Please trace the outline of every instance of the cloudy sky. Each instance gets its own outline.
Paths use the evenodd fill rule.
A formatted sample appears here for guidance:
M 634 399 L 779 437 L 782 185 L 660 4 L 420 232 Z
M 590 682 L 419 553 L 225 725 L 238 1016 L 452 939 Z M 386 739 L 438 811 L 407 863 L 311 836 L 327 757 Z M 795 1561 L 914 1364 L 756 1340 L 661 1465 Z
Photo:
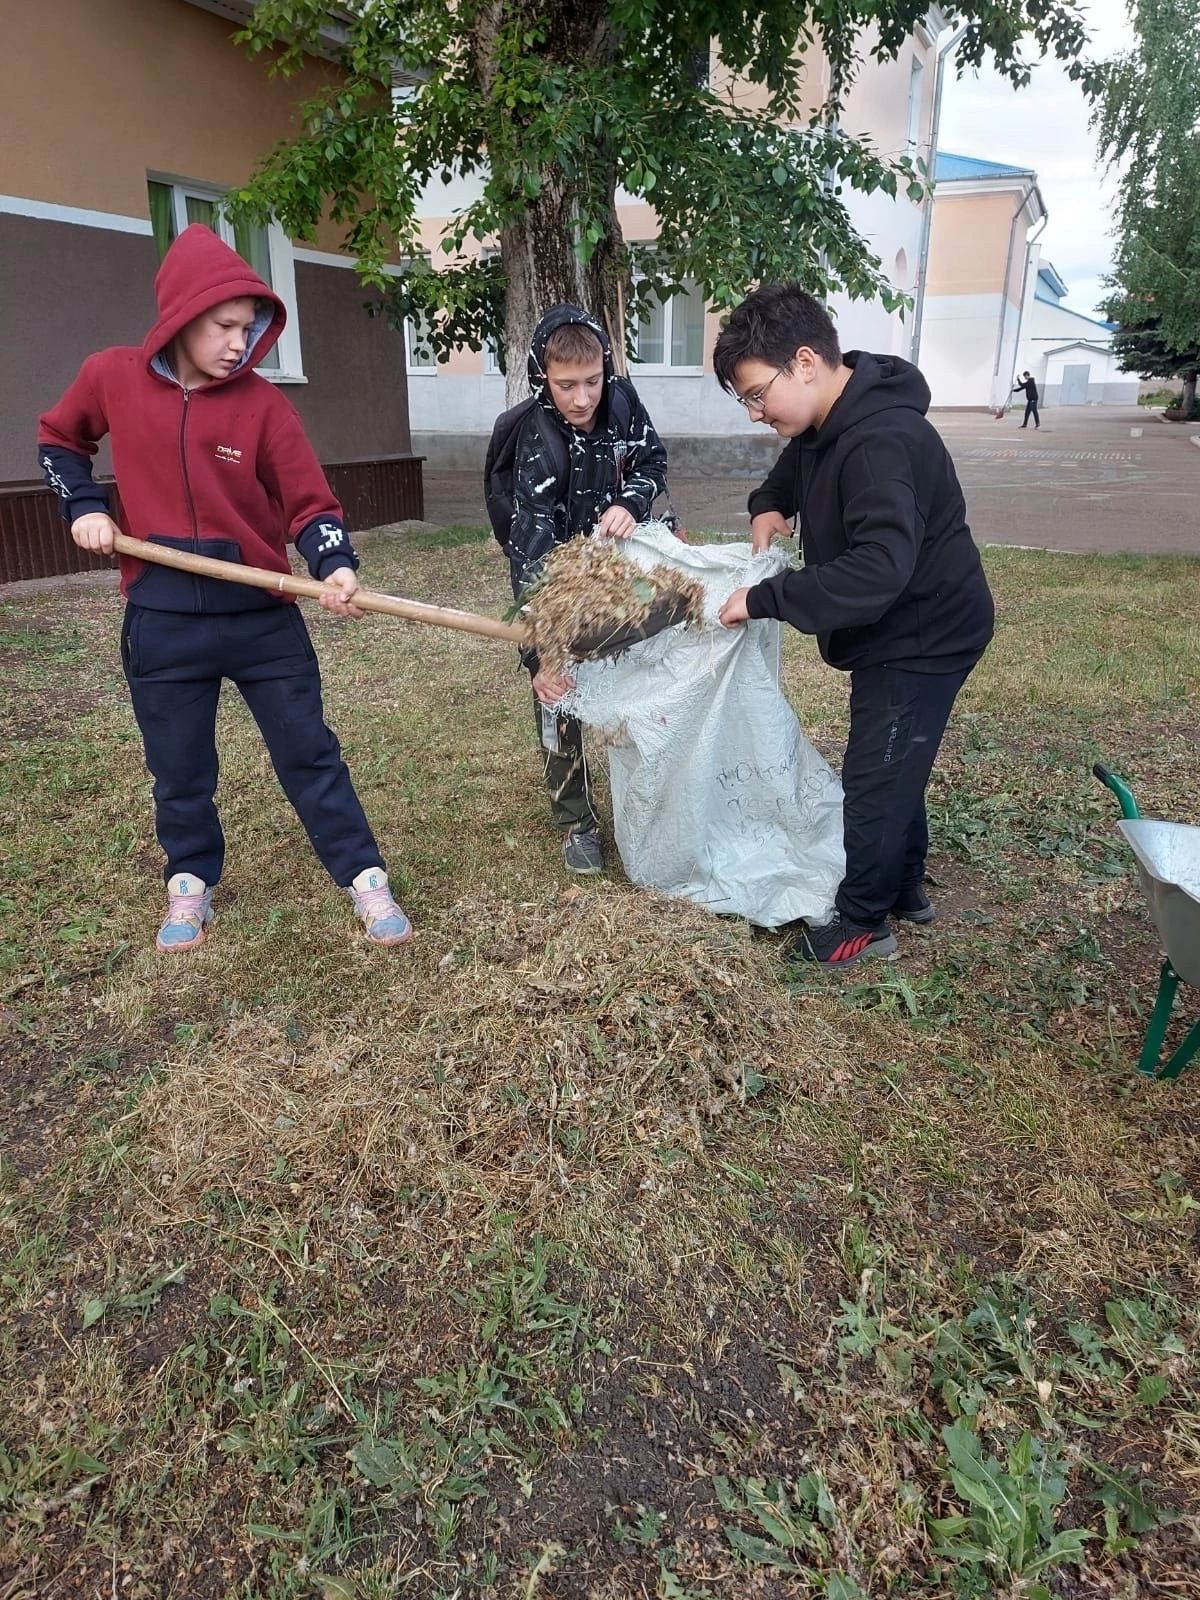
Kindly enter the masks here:
M 1067 304 L 1091 316 L 1102 291 L 1100 280 L 1112 261 L 1108 230 L 1115 188 L 1099 169 L 1085 98 L 1058 63 L 1044 62 L 1035 67 L 1030 85 L 1016 92 L 990 68 L 959 78 L 947 70 L 939 140 L 942 150 L 1016 164 L 1036 171 L 1050 219 L 1041 237 L 1044 259 L 1051 261 L 1068 286 Z M 1084 8 L 1093 36 L 1092 55 L 1102 59 L 1129 45 L 1131 34 L 1124 0 L 1095 0 Z

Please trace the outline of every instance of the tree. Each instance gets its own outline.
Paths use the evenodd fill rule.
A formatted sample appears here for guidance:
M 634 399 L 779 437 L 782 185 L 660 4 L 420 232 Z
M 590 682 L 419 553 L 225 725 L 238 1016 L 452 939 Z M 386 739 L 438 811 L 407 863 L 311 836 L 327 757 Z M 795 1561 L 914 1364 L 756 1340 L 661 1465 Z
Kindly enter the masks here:
M 363 278 L 385 291 L 393 318 L 420 311 L 436 351 L 493 338 L 504 354 L 513 396 L 538 310 L 561 299 L 581 303 L 618 327 L 623 304 L 670 297 L 691 279 L 716 306 L 733 304 L 756 281 L 794 277 L 823 297 L 838 289 L 897 308 L 901 301 L 845 210 L 844 191 L 923 194 L 922 174 L 908 158 L 890 160 L 841 129 L 837 118 L 863 52 L 893 59 L 928 11 L 928 0 L 861 0 L 847 8 L 805 0 L 375 0 L 337 9 L 344 80 L 304 107 L 304 133 L 273 152 L 233 204 L 260 218 L 272 212 L 295 237 L 307 238 L 323 212 L 343 226 Z M 991 52 L 1012 82 L 1027 80 L 1022 38 L 1077 65 L 1086 37 L 1075 0 L 968 0 L 949 15 L 969 25 L 958 55 L 960 71 Z M 270 52 L 273 71 L 292 71 L 330 20 L 328 0 L 260 0 L 243 40 L 253 51 Z M 450 269 L 433 272 L 423 263 L 417 209 L 427 184 L 463 175 L 477 177 L 482 192 L 457 212 L 443 245 Z M 654 205 L 662 230 L 652 250 L 626 245 L 616 217 L 617 185 Z M 708 81 L 712 47 L 725 70 L 758 87 L 761 106 L 750 108 Z M 823 53 L 829 72 L 829 94 L 814 108 L 806 64 Z M 500 241 L 500 258 L 470 263 L 459 255 L 467 239 Z M 385 277 L 381 267 L 397 255 L 412 263 L 401 279 Z
M 1200 353 L 1200 30 L 1200 4 L 1195 0 L 1136 0 L 1131 9 L 1135 38 L 1134 47 L 1093 71 L 1089 85 L 1094 101 L 1093 121 L 1102 158 L 1121 168 L 1116 231 L 1116 258 L 1104 313 L 1122 329 L 1114 342 L 1126 367 L 1145 377 L 1184 376 L 1183 411 L 1189 415 L 1194 405 Z

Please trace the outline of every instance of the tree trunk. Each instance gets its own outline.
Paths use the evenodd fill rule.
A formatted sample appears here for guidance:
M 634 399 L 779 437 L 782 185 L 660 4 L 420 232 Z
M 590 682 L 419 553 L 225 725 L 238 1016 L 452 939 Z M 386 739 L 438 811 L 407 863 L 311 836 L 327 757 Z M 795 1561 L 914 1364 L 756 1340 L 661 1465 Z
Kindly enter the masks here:
M 621 341 L 618 285 L 627 290 L 628 258 L 617 221 L 615 203 L 617 175 L 615 158 L 598 143 L 588 163 L 594 191 L 605 196 L 597 218 L 605 230 L 586 265 L 579 257 L 580 221 L 575 201 L 555 166 L 540 171 L 541 191 L 527 203 L 520 217 L 500 233 L 501 262 L 506 278 L 504 339 L 507 405 L 513 405 L 528 394 L 527 358 L 533 332 L 544 312 L 557 303 L 571 302 L 594 314 Z M 490 100 L 497 69 L 498 35 L 509 21 L 536 22 L 545 32 L 539 51 L 544 60 L 612 67 L 619 53 L 619 38 L 608 17 L 608 0 L 493 0 L 480 11 L 473 39 L 473 68 L 486 100 Z
M 1183 380 L 1183 387 L 1180 406 L 1185 418 L 1190 418 L 1195 405 L 1198 373 L 1194 370 L 1185 374 Z
M 586 267 L 575 249 L 578 227 L 572 200 L 543 173 L 543 189 L 519 222 L 501 234 L 501 258 L 506 277 L 505 322 L 506 403 L 511 406 L 528 394 L 527 357 L 534 329 L 546 309 L 567 301 L 593 313 L 618 341 L 623 338 L 618 312 L 618 285 L 627 276 L 626 254 L 615 216 L 615 171 L 609 190 L 607 230 Z

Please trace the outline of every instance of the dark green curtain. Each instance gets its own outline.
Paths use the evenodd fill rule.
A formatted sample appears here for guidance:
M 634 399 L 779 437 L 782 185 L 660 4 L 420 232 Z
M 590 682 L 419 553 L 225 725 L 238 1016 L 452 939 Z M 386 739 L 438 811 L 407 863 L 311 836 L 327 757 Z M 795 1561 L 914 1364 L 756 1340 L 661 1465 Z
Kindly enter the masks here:
M 160 262 L 176 235 L 172 191 L 169 185 L 149 179 L 148 186 L 150 218 L 157 252 Z

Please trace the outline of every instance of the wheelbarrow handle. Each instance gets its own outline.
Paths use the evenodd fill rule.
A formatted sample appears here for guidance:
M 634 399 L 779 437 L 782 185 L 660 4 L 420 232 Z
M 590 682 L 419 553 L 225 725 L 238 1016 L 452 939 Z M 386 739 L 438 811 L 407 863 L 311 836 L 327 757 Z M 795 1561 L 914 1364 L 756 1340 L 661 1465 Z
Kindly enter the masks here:
M 1102 763 L 1096 762 L 1092 769 L 1094 777 L 1113 792 L 1119 802 L 1123 817 L 1128 820 L 1139 819 L 1140 813 L 1132 792 L 1126 783 L 1109 768 Z
M 114 550 L 123 555 L 213 578 L 300 597 L 318 598 L 331 592 L 317 580 L 219 560 L 166 547 L 119 533 L 114 535 Z M 365 611 L 391 615 L 427 625 L 445 627 L 495 639 L 527 644 L 530 638 L 526 627 L 475 614 L 362 589 L 355 592 L 351 602 Z

